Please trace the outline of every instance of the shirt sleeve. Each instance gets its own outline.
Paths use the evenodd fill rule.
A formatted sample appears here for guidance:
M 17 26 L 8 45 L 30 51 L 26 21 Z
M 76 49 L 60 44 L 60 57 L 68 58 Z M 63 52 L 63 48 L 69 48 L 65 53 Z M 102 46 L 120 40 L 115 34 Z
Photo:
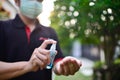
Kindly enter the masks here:
M 56 62 L 59 61 L 64 58 L 62 50 L 61 50 L 59 42 L 58 37 L 54 29 L 51 28 L 52 32 L 51 30 L 51 39 L 53 39 L 57 41 L 56 49 L 58 53 L 57 54 L 54 61 Z
M 4 37 L 4 28 L 3 30 L 4 26 L 4 22 L 2 21 L 0 21 L 0 61 L 3 61 L 5 58 L 4 45 L 5 43 L 4 40 L 5 42 Z

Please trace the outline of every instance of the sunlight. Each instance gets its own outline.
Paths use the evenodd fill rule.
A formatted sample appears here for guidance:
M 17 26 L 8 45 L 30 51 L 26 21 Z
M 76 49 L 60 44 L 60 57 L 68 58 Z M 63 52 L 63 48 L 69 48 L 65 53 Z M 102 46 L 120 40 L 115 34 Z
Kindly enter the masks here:
M 43 3 L 43 12 L 39 15 L 38 19 L 39 18 L 41 24 L 47 26 L 49 26 L 51 23 L 49 19 L 49 17 L 52 10 L 53 12 L 54 8 L 54 2 L 53 4 L 54 0 L 44 0 Z

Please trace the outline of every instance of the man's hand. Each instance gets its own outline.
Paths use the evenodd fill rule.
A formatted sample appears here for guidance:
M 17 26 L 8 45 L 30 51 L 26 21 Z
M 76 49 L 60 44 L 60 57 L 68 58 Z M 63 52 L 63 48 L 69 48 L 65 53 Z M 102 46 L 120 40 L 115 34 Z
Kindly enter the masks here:
M 28 69 L 31 69 L 33 71 L 37 71 L 38 69 L 42 69 L 41 70 L 47 66 L 50 62 L 50 51 L 45 49 L 46 48 L 48 44 L 56 43 L 56 41 L 49 39 L 51 40 L 47 39 L 49 40 L 45 40 L 40 47 L 36 48 L 33 53 L 28 63 L 29 64 Z
M 40 47 L 36 48 L 33 53 L 29 61 L 25 61 L 15 62 L 11 63 L 5 62 L 0 61 L 0 80 L 6 80 L 14 78 L 24 74 L 32 71 L 36 71 L 40 68 L 41 69 L 45 68 L 50 61 L 50 55 L 49 57 L 50 51 L 45 49 L 46 48 L 48 44 L 56 43 L 56 41 L 52 40 L 45 40 Z
M 81 63 L 79 60 L 73 57 L 69 57 L 71 56 L 67 57 L 66 57 L 60 61 L 56 63 L 53 69 L 56 74 L 59 75 L 66 75 L 66 76 L 70 75 L 74 75 L 76 71 L 77 72 L 79 70 L 82 64 Z

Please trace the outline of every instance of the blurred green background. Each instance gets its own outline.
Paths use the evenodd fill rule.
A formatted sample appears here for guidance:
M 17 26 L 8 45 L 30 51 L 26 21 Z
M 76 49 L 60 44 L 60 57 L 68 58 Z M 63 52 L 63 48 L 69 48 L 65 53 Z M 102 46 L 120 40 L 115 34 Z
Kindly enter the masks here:
M 54 80 L 120 80 L 120 71 L 119 73 L 120 67 L 120 0 L 51 0 L 54 1 L 54 9 L 51 13 L 50 17 L 49 18 L 51 22 L 51 26 L 55 29 L 58 35 L 60 45 L 65 56 L 72 56 L 76 57 L 81 60 L 83 64 L 81 68 L 75 75 L 71 76 L 60 76 L 54 75 Z M 13 14 L 16 14 L 16 9 L 13 4 L 9 1 L 13 1 L 11 0 L 1 0 L 0 3 L 0 20 L 4 20 L 9 19 L 13 17 Z M 78 52 L 77 56 L 74 55 Z M 74 46 L 74 45 L 74 44 L 78 46 Z M 74 42 L 78 41 L 77 42 L 77 43 Z M 6 3 L 1 3 L 4 2 Z
M 70 55 L 69 52 L 71 48 L 70 46 L 71 46 L 73 41 L 78 40 L 82 45 L 92 45 L 90 44 L 97 46 L 100 52 L 102 50 L 104 56 L 100 56 L 100 58 L 105 58 L 102 60 L 96 60 L 93 69 L 93 76 L 92 76 L 94 80 L 120 80 L 119 74 L 116 74 L 120 67 L 119 66 L 120 45 L 120 4 L 120 0 L 55 0 L 55 3 L 54 10 L 51 15 L 50 20 L 51 18 L 51 26 L 57 31 L 62 49 L 66 55 Z M 79 80 L 81 78 L 77 79 Z M 87 77 L 86 80 L 88 80 Z M 117 59 L 117 64 L 116 62 Z
M 92 77 L 90 76 L 86 76 L 82 74 L 79 72 L 78 72 L 73 76 L 57 76 L 56 75 L 55 80 L 92 80 Z

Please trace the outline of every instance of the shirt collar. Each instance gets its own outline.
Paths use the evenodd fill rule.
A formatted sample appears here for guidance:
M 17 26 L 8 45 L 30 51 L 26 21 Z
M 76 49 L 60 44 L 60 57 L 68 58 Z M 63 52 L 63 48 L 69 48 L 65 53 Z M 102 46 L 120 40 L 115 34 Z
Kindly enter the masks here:
M 18 13 L 13 21 L 13 24 L 18 28 L 24 28 L 26 26 L 19 16 Z M 36 22 L 36 26 L 37 30 L 39 28 L 41 28 L 39 27 L 43 25 L 39 24 L 39 22 L 36 18 L 35 24 Z
M 13 24 L 18 28 L 24 28 L 26 26 L 20 18 L 18 14 L 17 14 L 14 20 L 13 19 Z

